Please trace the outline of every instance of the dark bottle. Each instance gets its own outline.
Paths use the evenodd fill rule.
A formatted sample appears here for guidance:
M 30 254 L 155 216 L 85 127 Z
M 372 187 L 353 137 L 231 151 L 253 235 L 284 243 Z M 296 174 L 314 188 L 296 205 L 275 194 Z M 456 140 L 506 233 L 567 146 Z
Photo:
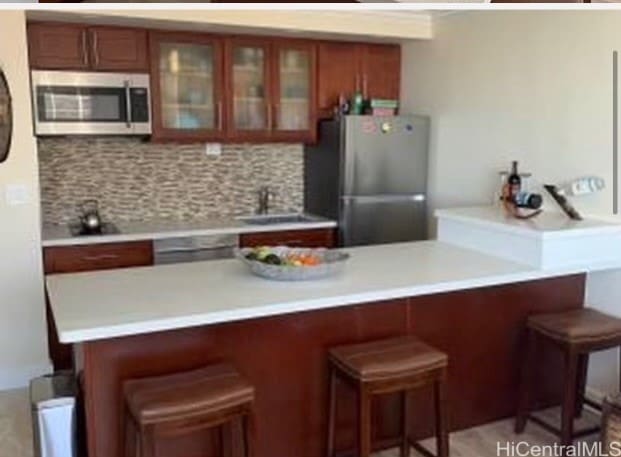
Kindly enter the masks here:
M 517 207 L 530 209 L 537 210 L 542 206 L 543 200 L 542 196 L 540 194 L 525 192 L 518 192 L 514 198 L 514 202 Z
M 521 178 L 518 172 L 518 162 L 513 160 L 511 172 L 508 177 L 507 181 L 509 189 L 509 195 L 511 200 L 515 201 L 516 196 L 518 195 L 521 190 Z

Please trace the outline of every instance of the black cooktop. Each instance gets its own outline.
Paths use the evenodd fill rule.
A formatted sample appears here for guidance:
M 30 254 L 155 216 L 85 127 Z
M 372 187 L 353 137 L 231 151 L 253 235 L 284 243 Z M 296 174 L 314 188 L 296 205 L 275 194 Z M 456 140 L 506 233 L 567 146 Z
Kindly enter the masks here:
M 70 232 L 73 237 L 88 236 L 99 236 L 104 235 L 119 234 L 120 231 L 116 225 L 112 223 L 105 222 L 96 230 L 92 230 L 79 223 L 70 223 L 69 228 Z

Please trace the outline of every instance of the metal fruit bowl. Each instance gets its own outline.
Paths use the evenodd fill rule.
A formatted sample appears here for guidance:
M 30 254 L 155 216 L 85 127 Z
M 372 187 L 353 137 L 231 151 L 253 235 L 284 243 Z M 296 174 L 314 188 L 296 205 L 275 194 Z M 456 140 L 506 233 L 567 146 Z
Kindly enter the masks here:
M 315 255 L 320 259 L 321 263 L 317 265 L 311 266 L 275 265 L 266 263 L 256 260 L 252 260 L 245 258 L 249 253 L 253 252 L 253 248 L 236 249 L 235 256 L 247 266 L 253 274 L 264 278 L 281 281 L 298 281 L 319 279 L 336 275 L 340 273 L 344 268 L 346 262 L 349 258 L 349 254 L 335 250 L 331 250 L 323 248 L 314 249 L 310 248 L 292 248 L 285 246 L 278 246 L 274 247 L 269 247 L 270 251 L 282 258 L 290 254 L 304 254 L 311 253 Z

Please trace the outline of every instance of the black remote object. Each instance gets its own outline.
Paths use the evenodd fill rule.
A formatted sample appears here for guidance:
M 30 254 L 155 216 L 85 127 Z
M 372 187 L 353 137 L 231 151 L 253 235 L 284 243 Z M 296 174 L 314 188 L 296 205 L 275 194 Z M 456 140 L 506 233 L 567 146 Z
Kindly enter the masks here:
M 573 220 L 582 220 L 583 218 L 577 211 L 569 202 L 566 197 L 560 194 L 556 186 L 552 185 L 544 185 L 544 187 L 550 194 L 559 205 L 566 214 Z

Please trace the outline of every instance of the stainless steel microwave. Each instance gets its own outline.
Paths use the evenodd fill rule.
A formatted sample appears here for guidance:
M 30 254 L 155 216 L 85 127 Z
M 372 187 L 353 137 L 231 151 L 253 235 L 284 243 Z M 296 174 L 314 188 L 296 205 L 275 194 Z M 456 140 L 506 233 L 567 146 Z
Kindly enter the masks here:
M 150 86 L 148 74 L 134 74 L 54 71 L 32 71 L 31 78 L 34 109 L 34 126 L 36 135 L 149 135 L 151 130 Z

